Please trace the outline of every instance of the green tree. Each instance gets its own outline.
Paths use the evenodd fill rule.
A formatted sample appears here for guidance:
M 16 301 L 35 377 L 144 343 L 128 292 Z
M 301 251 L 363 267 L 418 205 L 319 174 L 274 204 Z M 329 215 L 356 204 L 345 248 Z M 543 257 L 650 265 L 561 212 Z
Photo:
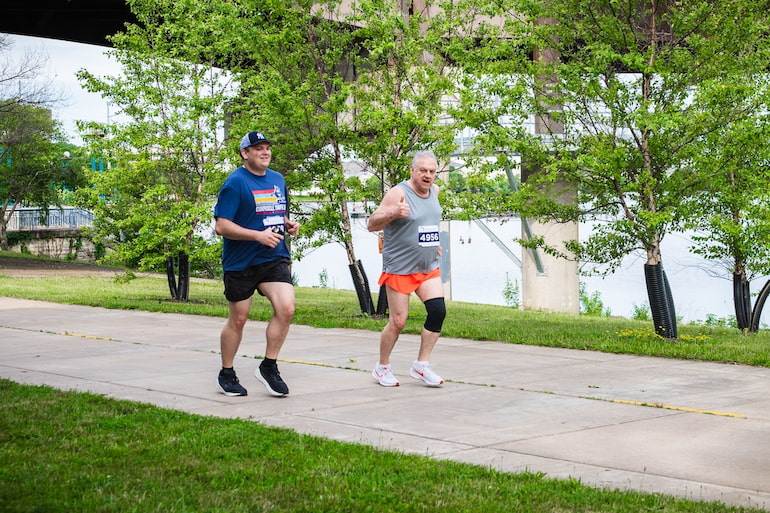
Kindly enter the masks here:
M 58 122 L 52 119 L 49 109 L 18 103 L 0 110 L 0 248 L 8 250 L 7 227 L 13 214 L 19 206 L 39 207 L 42 219 L 46 217 L 50 206 L 60 206 L 62 202 L 61 189 L 75 182 L 77 173 L 73 173 L 74 167 L 66 167 L 65 147 L 62 142 L 62 134 Z
M 770 198 L 767 186 L 770 181 L 770 123 L 761 117 L 750 117 L 705 136 L 708 165 L 714 166 L 706 190 L 694 197 L 691 206 L 693 213 L 689 225 L 695 231 L 693 251 L 714 262 L 717 269 L 722 269 L 732 277 L 736 325 L 738 329 L 757 332 L 764 302 L 770 289 L 770 281 L 763 289 L 752 309 L 750 282 L 755 277 L 770 274 Z M 752 82 L 748 87 L 757 87 Z
M 111 38 L 115 48 L 111 53 L 121 66 L 122 75 L 101 77 L 82 69 L 78 75 L 87 90 L 99 93 L 119 109 L 118 120 L 109 125 L 81 124 L 84 134 L 103 134 L 107 137 L 87 137 L 92 155 L 109 163 L 105 170 L 93 170 L 91 188 L 83 190 L 84 202 L 95 211 L 95 235 L 110 251 L 106 258 L 147 270 L 166 269 L 172 299 L 188 300 L 190 269 L 210 275 L 218 272 L 218 248 L 208 231 L 212 218 L 212 200 L 223 180 L 226 159 L 237 154 L 225 144 L 224 126 L 227 105 L 235 91 L 230 74 L 217 66 L 213 45 L 217 36 L 173 32 L 174 21 L 188 17 L 204 17 L 209 13 L 203 3 L 176 2 L 173 9 L 157 11 L 134 8 L 138 23 Z
M 673 298 L 662 265 L 661 241 L 668 233 L 683 229 L 694 213 L 688 200 L 702 194 L 718 163 L 707 158 L 706 137 L 720 130 L 729 130 L 747 118 L 756 117 L 765 107 L 761 99 L 762 85 L 756 78 L 767 70 L 767 4 L 740 0 L 655 0 L 643 3 L 630 0 L 568 0 L 539 2 L 513 1 L 506 4 L 510 11 L 495 10 L 496 2 L 490 2 L 490 13 L 506 19 L 503 28 L 487 27 L 488 38 L 467 54 L 478 73 L 465 89 L 468 123 L 479 130 L 477 144 L 488 152 L 503 150 L 502 161 L 513 151 L 522 156 L 526 180 L 519 193 L 493 207 L 519 211 L 524 215 L 552 221 L 596 221 L 595 230 L 583 241 L 568 241 L 567 248 L 579 261 L 606 265 L 609 272 L 615 269 L 626 255 L 636 251 L 644 252 L 648 293 L 656 333 L 668 339 L 677 335 Z M 561 201 L 564 190 L 577 193 L 576 203 Z M 537 58 L 546 51 L 556 58 Z M 532 123 L 544 130 L 532 132 Z M 529 245 L 542 244 L 543 240 L 532 240 Z
M 39 51 L 26 51 L 16 59 L 12 58 L 13 43 L 9 36 L 0 33 L 0 248 L 8 250 L 7 225 L 19 205 L 39 207 L 43 216 L 47 214 L 49 206 L 59 205 L 61 200 L 59 193 L 63 185 L 72 184 L 76 181 L 77 173 L 76 162 L 71 162 L 67 170 L 63 170 L 64 151 L 72 148 L 61 145 L 63 135 L 58 124 L 47 109 L 62 100 L 62 95 L 53 88 L 43 74 L 48 59 Z
M 258 127 L 269 133 L 277 133 L 276 160 L 287 171 L 287 181 L 294 190 L 315 189 L 316 204 L 306 204 L 297 212 L 302 218 L 302 239 L 294 244 L 299 257 L 306 249 L 335 241 L 343 246 L 364 313 L 375 313 L 366 281 L 353 244 L 347 203 L 367 197 L 361 182 L 346 179 L 346 162 L 356 160 L 365 172 L 377 177 L 384 191 L 407 175 L 411 151 L 431 147 L 440 155 L 447 155 L 453 143 L 453 126 L 442 99 L 454 90 L 453 71 L 439 50 L 448 35 L 462 25 L 457 14 L 450 11 L 429 18 L 426 11 L 409 13 L 398 3 L 382 0 L 363 0 L 345 3 L 335 1 L 315 2 L 307 0 L 297 2 L 267 1 L 247 11 L 252 17 L 240 25 L 237 36 L 250 44 L 241 45 L 246 65 L 238 68 L 244 94 L 240 96 L 233 125 L 243 128 Z
M 141 25 L 129 27 L 126 35 L 114 40 L 118 48 L 153 57 L 150 62 L 157 63 L 159 55 L 181 64 L 174 74 L 186 78 L 183 62 L 193 63 L 190 68 L 215 64 L 234 73 L 240 92 L 228 105 L 229 130 L 238 134 L 257 128 L 279 142 L 274 148 L 274 167 L 285 174 L 291 190 L 320 189 L 316 205 L 293 206 L 294 214 L 303 217 L 302 237 L 294 241 L 293 248 L 300 258 L 304 249 L 334 240 L 344 246 L 358 291 L 366 285 L 352 242 L 347 202 L 365 197 L 363 182 L 345 177 L 345 163 L 354 157 L 379 178 L 385 189 L 406 175 L 410 151 L 429 146 L 445 155 L 452 142 L 452 124 L 439 122 L 446 110 L 440 99 L 455 86 L 447 75 L 452 69 L 440 56 L 445 36 L 462 25 L 456 13 L 428 18 L 425 12 L 411 12 L 400 4 L 382 0 L 343 2 L 224 0 L 206 2 L 159 0 L 131 0 L 130 5 Z M 168 72 L 157 73 L 139 57 L 126 74 L 124 90 L 148 95 L 143 104 L 106 82 L 84 75 L 92 90 L 106 91 L 137 122 L 124 134 L 139 133 L 156 126 L 149 113 L 166 99 L 148 94 L 169 85 Z M 121 241 L 121 254 L 143 261 L 158 253 L 160 239 L 148 242 L 149 230 L 143 228 L 142 213 L 153 212 L 153 222 L 157 222 L 157 201 L 138 202 L 131 198 L 142 191 L 113 193 L 102 187 L 100 194 L 111 194 L 110 208 L 115 214 L 111 239 Z M 179 139 L 169 146 L 169 130 L 151 141 L 134 139 L 109 143 L 122 151 L 108 155 L 122 173 L 135 173 L 142 166 L 154 169 L 152 176 L 138 173 L 137 177 L 154 185 L 154 198 L 167 198 L 172 191 L 157 188 L 168 181 L 150 178 L 162 175 L 161 164 L 178 169 L 179 164 L 165 164 L 182 145 Z M 371 312 L 371 298 L 361 293 L 362 310 Z M 151 147 L 165 149 L 161 152 L 141 154 L 138 150 Z M 120 220 L 132 220 L 131 226 L 119 227 Z M 99 143 L 100 148 L 119 134 L 115 134 Z M 131 216 L 130 202 L 140 207 Z M 136 250 L 131 253 L 125 242 L 134 243 Z M 184 78 L 180 83 L 184 89 L 191 80 Z M 125 177 L 107 186 L 126 183 Z M 122 161 L 133 154 L 132 165 Z M 167 227 L 156 232 L 175 233 Z

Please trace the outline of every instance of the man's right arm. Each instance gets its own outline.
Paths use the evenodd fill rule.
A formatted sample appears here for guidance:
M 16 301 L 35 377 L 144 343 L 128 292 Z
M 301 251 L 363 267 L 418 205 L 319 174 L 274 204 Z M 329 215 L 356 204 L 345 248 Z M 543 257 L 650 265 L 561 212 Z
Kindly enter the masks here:
M 256 241 L 263 245 L 273 248 L 277 246 L 284 237 L 281 233 L 274 233 L 271 229 L 260 230 L 256 230 L 243 227 L 228 218 L 217 217 L 215 224 L 215 232 L 221 236 L 233 240 Z
M 409 207 L 405 200 L 404 192 L 399 187 L 394 187 L 387 192 L 378 208 L 370 215 L 367 226 L 368 231 L 372 232 L 381 230 L 396 218 L 405 217 L 409 214 Z
M 217 235 L 233 240 L 257 240 L 256 234 L 258 233 L 256 230 L 248 229 L 241 226 L 229 219 L 217 216 L 215 224 L 215 231 Z

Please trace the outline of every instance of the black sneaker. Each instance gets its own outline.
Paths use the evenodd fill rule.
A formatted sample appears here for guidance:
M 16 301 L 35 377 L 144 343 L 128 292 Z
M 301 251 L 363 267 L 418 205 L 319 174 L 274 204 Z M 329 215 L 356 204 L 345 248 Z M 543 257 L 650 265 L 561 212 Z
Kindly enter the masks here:
M 221 392 L 228 396 L 247 396 L 247 390 L 240 384 L 235 372 L 233 369 L 222 369 L 219 374 L 217 381 L 217 386 Z
M 277 365 L 270 366 L 261 364 L 255 372 L 255 376 L 263 383 L 270 394 L 277 397 L 286 396 L 289 392 L 288 387 L 281 377 Z

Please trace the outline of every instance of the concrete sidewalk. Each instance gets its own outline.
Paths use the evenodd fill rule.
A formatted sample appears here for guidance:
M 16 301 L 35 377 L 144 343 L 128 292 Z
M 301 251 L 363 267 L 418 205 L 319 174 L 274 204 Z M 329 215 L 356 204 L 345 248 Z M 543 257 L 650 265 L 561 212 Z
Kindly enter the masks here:
M 449 382 L 439 389 L 425 387 L 407 375 L 418 346 L 417 336 L 402 336 L 391 362 L 402 386 L 390 389 L 378 386 L 369 375 L 377 357 L 379 335 L 374 332 L 292 326 L 282 353 L 281 373 L 292 391 L 287 398 L 272 398 L 252 374 L 264 349 L 264 323 L 249 322 L 236 366 L 241 382 L 250 391 L 247 397 L 228 398 L 216 390 L 215 379 L 219 368 L 218 339 L 224 319 L 73 306 L 0 297 L 0 376 L 21 383 L 92 392 L 205 415 L 244 418 L 313 435 L 387 449 L 476 464 L 513 472 L 528 470 L 559 478 L 573 477 L 590 486 L 648 491 L 729 504 L 770 509 L 770 369 L 442 338 L 433 354 L 434 367 Z

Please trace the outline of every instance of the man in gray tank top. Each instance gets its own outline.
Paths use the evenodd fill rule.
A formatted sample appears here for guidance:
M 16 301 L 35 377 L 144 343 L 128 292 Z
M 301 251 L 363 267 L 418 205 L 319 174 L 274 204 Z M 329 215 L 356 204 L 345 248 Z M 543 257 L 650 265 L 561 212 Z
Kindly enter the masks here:
M 434 183 L 437 171 L 437 161 L 433 152 L 416 152 L 410 167 L 410 178 L 391 188 L 385 195 L 380 205 L 371 215 L 368 222 L 368 231 L 383 231 L 383 271 L 379 280 L 379 285 L 385 285 L 389 310 L 389 320 L 381 334 L 379 360 L 372 373 L 373 378 L 382 386 L 394 387 L 400 384 L 391 369 L 390 355 L 407 320 L 410 296 L 413 291 L 425 305 L 427 316 L 421 332 L 421 342 L 418 354 L 409 372 L 411 377 L 423 381 L 427 386 L 440 387 L 445 381 L 434 372 L 428 360 L 439 337 L 446 313 L 439 263 L 442 250 L 439 239 L 439 223 L 442 211 L 438 200 L 439 188 Z

